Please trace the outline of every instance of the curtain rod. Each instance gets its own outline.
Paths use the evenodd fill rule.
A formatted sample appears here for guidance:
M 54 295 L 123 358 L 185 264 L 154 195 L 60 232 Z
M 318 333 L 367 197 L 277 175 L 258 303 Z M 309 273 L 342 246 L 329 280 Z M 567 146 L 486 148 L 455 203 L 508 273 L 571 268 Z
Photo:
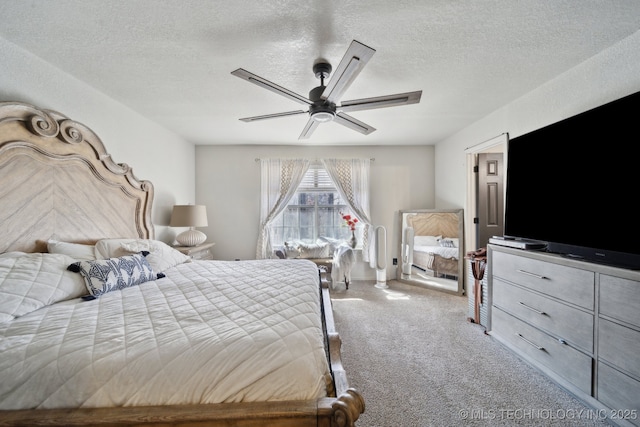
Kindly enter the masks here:
M 255 162 L 258 162 L 263 159 L 259 158 L 255 158 Z M 368 160 L 372 161 L 375 161 L 375 158 L 371 158 Z M 318 161 L 320 159 L 315 158 L 317 159 L 314 159 L 314 161 Z

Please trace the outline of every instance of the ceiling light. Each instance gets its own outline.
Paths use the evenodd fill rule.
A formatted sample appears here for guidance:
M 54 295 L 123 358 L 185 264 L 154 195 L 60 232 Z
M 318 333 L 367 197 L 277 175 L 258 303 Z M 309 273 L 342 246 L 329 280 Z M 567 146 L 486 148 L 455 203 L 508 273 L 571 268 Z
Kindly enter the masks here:
M 313 113 L 312 112 L 311 116 L 314 121 L 323 123 L 324 122 L 328 122 L 333 120 L 336 114 L 330 111 L 318 111 Z

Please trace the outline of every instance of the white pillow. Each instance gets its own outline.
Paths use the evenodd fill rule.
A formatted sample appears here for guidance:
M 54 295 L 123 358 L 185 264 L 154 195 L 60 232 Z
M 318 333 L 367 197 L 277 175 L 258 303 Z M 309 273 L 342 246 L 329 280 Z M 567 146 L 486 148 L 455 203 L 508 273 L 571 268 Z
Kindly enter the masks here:
M 300 253 L 299 257 L 307 259 L 325 258 L 329 258 L 332 254 L 329 253 L 331 248 L 327 242 L 323 242 L 319 243 L 312 243 L 314 244 L 301 243 L 297 246 Z
M 121 247 L 129 253 L 134 253 L 142 251 L 148 251 L 149 253 L 147 260 L 155 272 L 159 273 L 177 265 L 191 261 L 190 257 L 175 249 L 163 242 L 155 240 L 135 240 L 137 241 L 122 244 Z
M 190 262 L 191 258 L 163 242 L 149 239 L 104 239 L 96 242 L 96 258 L 101 259 L 115 258 L 147 250 L 149 254 L 146 258 L 155 273 L 161 273 L 167 269 L 186 262 Z
M 124 243 L 128 243 L 136 241 L 138 239 L 126 238 L 122 238 L 118 239 L 112 238 L 114 239 L 103 239 L 96 242 L 95 249 L 95 253 L 96 259 L 106 259 L 113 258 L 130 254 L 126 251 L 120 246 Z
M 10 321 L 45 306 L 86 295 L 87 290 L 81 277 L 66 268 L 76 260 L 67 255 L 61 254 L 12 252 L 0 255 L 0 322 Z
M 94 260 L 95 258 L 94 245 L 90 245 L 62 242 L 55 240 L 47 240 L 47 249 L 49 253 L 56 254 L 63 254 L 68 255 L 76 260 Z
M 439 240 L 443 237 L 440 235 L 438 236 L 414 236 L 414 245 L 419 246 L 439 246 Z

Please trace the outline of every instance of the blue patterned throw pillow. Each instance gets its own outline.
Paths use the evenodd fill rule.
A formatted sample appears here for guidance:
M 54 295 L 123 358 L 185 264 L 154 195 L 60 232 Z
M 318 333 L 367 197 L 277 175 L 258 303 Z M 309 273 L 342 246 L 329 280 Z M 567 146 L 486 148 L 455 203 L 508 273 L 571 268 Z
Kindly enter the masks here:
M 163 277 L 163 274 L 155 274 L 148 262 L 145 258 L 148 252 L 141 252 L 136 254 L 119 257 L 100 260 L 89 260 L 76 262 L 68 266 L 69 270 L 80 273 L 91 296 L 95 298 L 110 291 L 119 290 Z
M 440 239 L 439 241 L 439 245 L 442 247 L 455 247 L 455 244 L 453 240 L 449 239 Z

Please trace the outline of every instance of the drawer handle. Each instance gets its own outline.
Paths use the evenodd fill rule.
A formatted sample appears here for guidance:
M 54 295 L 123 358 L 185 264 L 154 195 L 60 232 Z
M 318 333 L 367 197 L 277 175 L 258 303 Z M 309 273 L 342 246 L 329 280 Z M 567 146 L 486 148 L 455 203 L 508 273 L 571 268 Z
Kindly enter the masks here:
M 541 315 L 547 315 L 547 313 L 536 309 L 522 302 L 519 302 L 519 304 L 532 311 Z
M 544 347 L 539 346 L 536 344 L 527 339 L 522 335 L 520 333 L 516 333 L 517 336 L 521 339 L 528 344 L 541 351 L 545 351 Z
M 545 276 L 543 276 L 533 273 L 523 270 L 519 269 L 518 268 L 517 272 L 530 276 L 540 279 L 545 280 L 549 280 L 549 278 Z

